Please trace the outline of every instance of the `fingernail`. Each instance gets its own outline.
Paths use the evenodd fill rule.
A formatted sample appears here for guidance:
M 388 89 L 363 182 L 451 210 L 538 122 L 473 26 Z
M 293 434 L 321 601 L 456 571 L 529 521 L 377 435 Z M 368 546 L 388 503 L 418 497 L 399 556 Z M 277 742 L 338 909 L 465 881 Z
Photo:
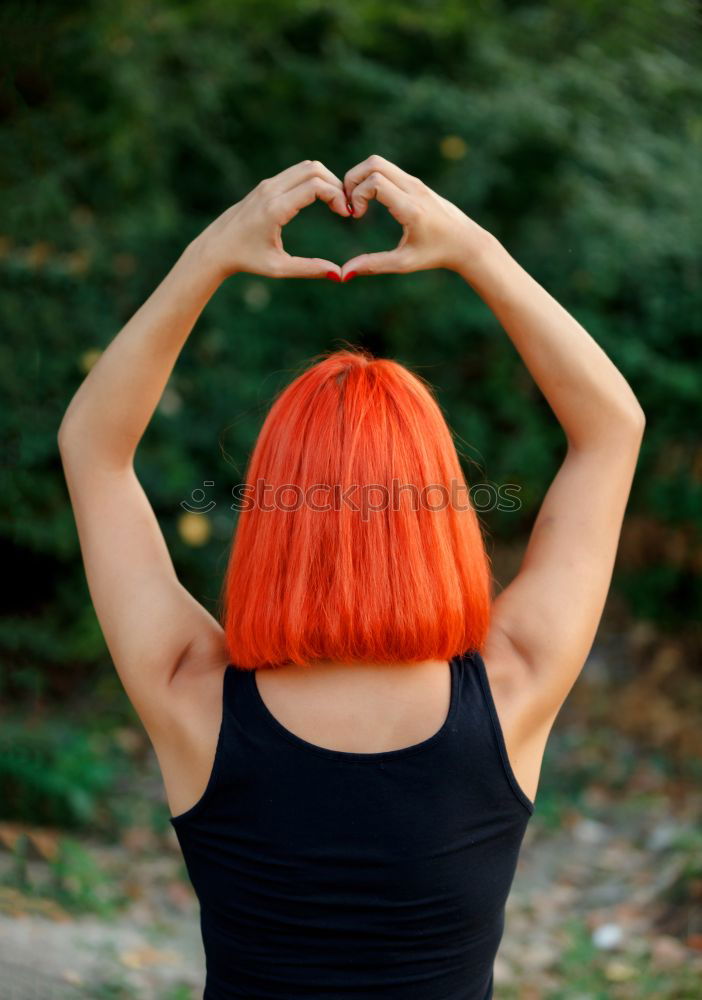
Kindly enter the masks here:
M 353 205 L 349 202 L 347 202 L 347 208 L 350 214 L 353 215 L 355 214 Z
M 354 277 L 356 276 L 358 272 L 354 270 L 353 270 L 349 272 L 348 273 L 344 279 L 345 282 L 349 281 Z
M 326 274 L 327 278 L 333 281 L 340 282 L 341 278 L 338 273 L 329 270 Z

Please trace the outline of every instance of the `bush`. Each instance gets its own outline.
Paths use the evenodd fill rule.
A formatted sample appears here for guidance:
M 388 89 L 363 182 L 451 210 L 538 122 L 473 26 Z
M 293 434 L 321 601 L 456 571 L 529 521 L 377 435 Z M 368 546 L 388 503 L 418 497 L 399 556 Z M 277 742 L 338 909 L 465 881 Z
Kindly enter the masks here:
M 91 608 L 56 447 L 56 431 L 68 401 L 94 358 L 155 287 L 189 240 L 216 215 L 266 177 L 305 157 L 321 159 L 338 175 L 374 151 L 422 178 L 487 228 L 585 325 L 629 379 L 649 418 L 615 585 L 629 598 L 633 612 L 677 629 L 700 604 L 702 454 L 698 438 L 700 383 L 694 318 L 701 314 L 699 216 L 692 211 L 702 136 L 699 26 L 693 7 L 678 0 L 614 6 L 604 2 L 402 4 L 394 0 L 287 0 L 148 3 L 26 5 L 8 2 L 2 15 L 7 80 L 2 99 L 6 153 L 0 167 L 4 195 L 0 319 L 7 335 L 0 359 L 3 440 L 7 466 L 0 543 L 14 584 L 0 633 L 4 664 L 0 687 L 38 665 L 44 677 L 80 672 L 106 655 Z M 413 365 L 434 383 L 469 464 L 468 479 L 521 484 L 521 511 L 484 515 L 490 534 L 523 540 L 565 447 L 561 432 L 514 350 L 483 303 L 453 273 L 430 272 L 357 282 L 346 289 L 324 282 L 280 282 L 239 274 L 218 291 L 194 331 L 137 456 L 139 471 L 184 582 L 213 611 L 233 524 L 230 498 L 270 398 L 304 360 L 342 339 Z M 290 252 L 327 254 L 340 262 L 360 249 L 394 245 L 400 231 L 377 204 L 357 227 L 315 204 L 285 230 Z M 215 508 L 197 536 L 185 529 L 180 504 L 206 481 L 214 481 Z

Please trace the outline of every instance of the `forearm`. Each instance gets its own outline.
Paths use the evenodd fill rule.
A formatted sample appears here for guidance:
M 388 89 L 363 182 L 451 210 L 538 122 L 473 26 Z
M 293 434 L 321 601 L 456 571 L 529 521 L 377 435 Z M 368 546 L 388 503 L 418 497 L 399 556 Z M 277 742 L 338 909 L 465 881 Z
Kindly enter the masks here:
M 59 440 L 63 457 L 75 456 L 83 460 L 113 465 L 131 464 L 138 444 L 152 416 L 183 346 L 203 309 L 221 282 L 222 277 L 209 261 L 204 242 L 199 238 L 188 245 L 166 276 L 108 346 L 81 385 L 68 406 L 59 433 Z
M 617 444 L 624 438 L 636 436 L 643 424 L 643 412 L 631 388 L 617 368 L 583 327 L 534 279 L 523 269 L 496 239 L 489 237 L 479 258 L 458 271 L 481 297 L 499 320 L 560 423 L 571 447 L 578 448 Z

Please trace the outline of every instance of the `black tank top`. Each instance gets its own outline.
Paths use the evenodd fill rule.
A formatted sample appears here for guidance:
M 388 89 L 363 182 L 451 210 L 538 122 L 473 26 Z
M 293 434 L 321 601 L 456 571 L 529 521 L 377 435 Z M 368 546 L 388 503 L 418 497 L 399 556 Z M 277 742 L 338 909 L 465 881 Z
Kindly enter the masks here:
M 483 660 L 475 651 L 450 661 L 452 691 L 448 715 L 441 729 L 424 741 L 398 750 L 365 754 L 321 748 L 293 734 L 272 715 L 259 694 L 254 672 L 228 665 L 223 678 L 223 715 L 212 773 L 202 797 L 187 811 L 171 818 L 198 901 L 207 972 L 203 1000 L 321 998 L 325 1000 L 367 1000 L 372 997 L 408 1000 L 489 1000 L 493 993 L 493 962 L 503 933 L 505 908 L 525 830 L 534 808 L 512 772 Z

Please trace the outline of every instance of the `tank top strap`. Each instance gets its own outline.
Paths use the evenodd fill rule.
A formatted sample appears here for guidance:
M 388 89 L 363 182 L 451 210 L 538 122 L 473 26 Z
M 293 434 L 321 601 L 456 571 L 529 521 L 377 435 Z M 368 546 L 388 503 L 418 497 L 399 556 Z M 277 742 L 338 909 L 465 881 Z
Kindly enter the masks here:
M 534 804 L 523 791 L 513 771 L 507 750 L 502 727 L 495 703 L 485 662 L 478 650 L 471 650 L 455 658 L 459 673 L 458 729 L 470 738 L 470 752 L 485 774 L 500 772 L 499 777 L 506 782 L 512 794 L 531 815 L 534 811 Z
M 286 736 L 286 731 L 269 712 L 262 700 L 256 685 L 256 670 L 240 667 L 230 662 L 227 668 L 224 689 L 224 713 L 228 720 L 224 743 L 230 748 L 232 757 L 236 756 L 240 763 L 260 761 L 275 754 L 275 745 L 280 746 L 280 739 L 275 737 Z
M 240 667 L 230 662 L 225 668 L 222 691 L 222 719 L 213 768 L 214 775 L 218 778 L 217 785 L 235 785 L 244 771 L 264 753 L 270 738 L 261 722 L 254 696 L 254 671 Z
M 241 725 L 249 726 L 252 716 L 252 705 L 253 701 L 251 688 L 254 671 L 242 668 L 231 663 L 227 666 L 224 687 L 224 707 L 227 714 Z
M 487 783 L 500 798 L 513 806 L 515 801 L 531 815 L 535 806 L 522 789 L 512 769 L 486 666 L 480 652 L 472 650 L 451 659 L 451 701 L 446 721 L 439 731 L 416 748 L 426 752 L 431 747 L 453 747 L 450 753 L 467 762 L 476 779 Z M 276 747 L 295 748 L 320 757 L 345 761 L 383 759 L 387 761 L 411 758 L 415 747 L 384 754 L 357 754 L 340 752 L 313 745 L 290 732 L 269 711 L 257 689 L 255 671 L 230 664 L 226 668 L 223 689 L 223 718 L 218 755 L 228 758 L 230 770 L 235 770 L 234 762 L 274 760 Z

